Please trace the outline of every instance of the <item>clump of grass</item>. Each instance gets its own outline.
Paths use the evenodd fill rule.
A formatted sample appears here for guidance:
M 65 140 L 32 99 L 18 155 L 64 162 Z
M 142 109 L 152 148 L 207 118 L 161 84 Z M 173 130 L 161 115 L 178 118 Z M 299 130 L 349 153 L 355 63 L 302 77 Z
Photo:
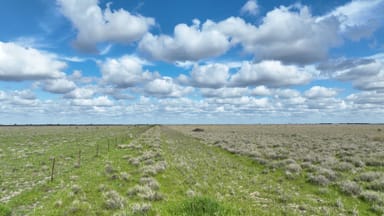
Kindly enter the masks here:
M 86 214 L 90 208 L 90 207 L 89 203 L 85 202 L 81 202 L 80 200 L 76 199 L 70 204 L 69 209 L 67 211 L 67 215 L 79 214 L 78 215 Z
M 140 183 L 144 185 L 146 185 L 152 189 L 154 190 L 158 190 L 160 186 L 160 185 L 156 179 L 152 177 L 143 177 L 140 179 Z
M 121 172 L 120 175 L 121 179 L 125 181 L 129 181 L 130 177 L 130 175 L 126 172 Z
M 133 203 L 131 207 L 133 215 L 134 214 L 138 214 L 142 215 L 145 214 L 150 211 L 151 207 L 151 204 L 149 203 Z
M 0 204 L 0 215 L 3 216 L 11 216 L 12 214 L 12 213 L 11 209 L 6 206 L 2 204 Z
M 140 159 L 138 158 L 131 158 L 127 161 L 132 165 L 135 166 L 139 166 L 140 164 Z
M 124 207 L 125 199 L 117 192 L 113 190 L 112 190 L 110 191 L 109 191 L 104 194 L 105 200 L 104 205 L 106 209 L 120 209 Z
M 344 205 L 341 199 L 339 198 L 338 198 L 335 203 L 335 206 L 340 209 L 343 209 L 344 207 Z
M 189 215 L 200 216 L 223 215 L 236 215 L 236 214 L 213 199 L 208 197 L 193 197 L 183 201 L 177 206 L 176 206 L 170 210 L 171 215 L 176 215 L 185 216 Z
M 361 192 L 361 188 L 356 182 L 347 180 L 342 182 L 339 185 L 340 190 L 344 193 L 348 195 L 359 195 Z
M 127 196 L 134 196 L 136 195 L 146 200 L 155 201 L 162 200 L 163 198 L 163 197 L 159 192 L 155 191 L 147 185 L 141 186 L 142 185 L 137 185 L 132 188 L 128 190 L 127 194 L 129 195 Z
M 61 199 L 56 201 L 55 200 L 54 207 L 58 208 L 62 207 L 63 203 L 63 202 Z
M 160 193 L 151 189 L 149 187 L 144 189 L 147 189 L 138 194 L 138 196 L 146 200 L 153 201 L 158 201 L 163 199 L 163 195 Z
M 149 189 L 149 190 L 151 189 L 147 186 L 135 185 L 135 186 L 131 188 L 127 191 L 127 195 L 130 196 L 134 196 L 138 194 L 143 192 L 144 191 Z
M 167 166 L 167 163 L 164 161 L 160 161 L 156 163 L 151 165 L 147 165 L 143 167 L 142 168 L 142 172 L 144 176 L 153 176 L 165 170 Z
M 190 189 L 189 188 L 186 192 L 186 194 L 188 197 L 192 197 L 196 196 L 196 195 L 195 191 L 194 191 Z
M 105 167 L 105 173 L 108 174 L 112 174 L 116 172 L 116 171 L 109 162 Z
M 100 192 L 104 192 L 106 190 L 106 186 L 104 184 L 100 184 L 98 187 L 98 191 Z
M 74 194 L 78 194 L 81 190 L 81 187 L 79 185 L 75 184 L 73 185 L 72 185 L 71 189 Z

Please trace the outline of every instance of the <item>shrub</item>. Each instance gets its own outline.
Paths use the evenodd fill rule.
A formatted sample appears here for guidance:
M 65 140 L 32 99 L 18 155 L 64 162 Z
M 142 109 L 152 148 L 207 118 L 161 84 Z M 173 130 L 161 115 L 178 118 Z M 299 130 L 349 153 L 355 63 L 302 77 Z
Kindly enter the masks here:
M 341 182 L 339 185 L 340 190 L 344 193 L 348 195 L 359 195 L 361 193 L 361 189 L 359 185 L 356 182 L 347 180 L 348 181 Z
M 151 208 L 151 204 L 149 203 L 134 203 L 131 208 L 132 208 L 133 215 L 134 214 L 146 214 Z
M 119 195 L 119 193 L 113 190 L 109 191 L 104 194 L 105 200 L 104 204 L 106 209 L 119 209 L 123 208 L 125 200 L 124 199 L 124 198 Z
M 291 163 L 286 166 L 286 170 L 293 173 L 297 173 L 301 172 L 301 166 L 295 163 Z
M 330 182 L 325 176 L 321 175 L 310 175 L 308 179 L 309 182 L 313 184 L 324 186 L 327 186 Z
M 380 196 L 378 192 L 372 191 L 365 191 L 361 192 L 361 193 L 359 197 L 363 200 L 373 204 L 378 204 L 382 203 L 382 199 L 381 201 Z
M 191 131 L 195 132 L 204 132 L 204 129 L 200 128 L 196 128 Z
M 384 178 L 380 178 L 382 179 L 378 179 L 374 181 L 367 186 L 368 189 L 372 189 L 372 190 L 384 192 Z
M 105 167 L 105 173 L 107 174 L 111 174 L 117 171 L 112 167 L 112 165 L 108 163 Z
M 382 175 L 383 174 L 379 172 L 369 171 L 367 172 L 365 172 L 361 174 L 361 175 L 356 178 L 358 180 L 367 182 L 371 182 L 381 177 Z
M 74 194 L 78 194 L 81 190 L 81 187 L 78 185 L 76 184 L 72 186 L 71 189 Z
M 137 185 L 132 188 L 128 190 L 127 194 L 129 195 L 127 196 L 132 196 L 136 195 L 146 200 L 156 201 L 161 200 L 163 199 L 162 195 L 158 192 L 153 190 L 147 185 L 142 186 L 138 185 Z
M 120 175 L 121 179 L 125 181 L 128 181 L 130 177 L 130 175 L 126 172 L 121 172 Z
M 146 185 L 152 189 L 154 190 L 158 190 L 160 186 L 158 182 L 155 178 L 151 177 L 143 177 L 140 179 L 140 183 L 144 185 Z
M 335 181 L 337 177 L 336 173 L 331 169 L 323 168 L 319 167 L 321 168 L 318 168 L 317 172 L 321 175 L 325 176 L 329 181 Z
M 341 163 L 336 163 L 333 167 L 335 170 L 345 172 L 345 171 L 349 171 L 353 169 L 354 167 L 355 166 L 347 162 L 339 162 Z

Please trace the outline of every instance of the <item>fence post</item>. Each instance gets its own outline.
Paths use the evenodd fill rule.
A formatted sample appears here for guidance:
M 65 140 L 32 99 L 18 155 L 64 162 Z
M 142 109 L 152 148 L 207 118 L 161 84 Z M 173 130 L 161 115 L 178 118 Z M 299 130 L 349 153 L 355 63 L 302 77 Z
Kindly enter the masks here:
M 52 160 L 51 175 L 51 182 L 53 182 L 54 178 L 54 174 L 55 162 L 55 158 L 54 156 Z
M 80 148 L 78 155 L 78 165 L 80 168 L 81 162 L 81 150 Z

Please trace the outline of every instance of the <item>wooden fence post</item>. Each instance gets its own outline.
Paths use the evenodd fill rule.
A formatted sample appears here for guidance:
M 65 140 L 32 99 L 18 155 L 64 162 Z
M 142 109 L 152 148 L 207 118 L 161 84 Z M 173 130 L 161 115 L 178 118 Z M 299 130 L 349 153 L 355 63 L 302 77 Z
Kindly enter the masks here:
M 54 174 L 55 162 L 55 158 L 54 156 L 52 160 L 51 175 L 51 182 L 53 182 L 54 178 Z
M 78 155 L 78 165 L 80 168 L 81 162 L 81 150 L 80 148 Z

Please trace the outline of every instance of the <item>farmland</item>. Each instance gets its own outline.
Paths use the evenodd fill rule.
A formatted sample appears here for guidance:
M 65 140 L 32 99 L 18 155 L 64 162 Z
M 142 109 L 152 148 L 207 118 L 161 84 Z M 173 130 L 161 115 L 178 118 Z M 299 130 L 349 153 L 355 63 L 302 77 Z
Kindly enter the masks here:
M 137 126 L 24 126 L 0 128 L 0 214 L 7 215 L 382 215 L 384 210 L 384 126 L 380 125 L 191 125 L 163 126 L 141 125 Z

